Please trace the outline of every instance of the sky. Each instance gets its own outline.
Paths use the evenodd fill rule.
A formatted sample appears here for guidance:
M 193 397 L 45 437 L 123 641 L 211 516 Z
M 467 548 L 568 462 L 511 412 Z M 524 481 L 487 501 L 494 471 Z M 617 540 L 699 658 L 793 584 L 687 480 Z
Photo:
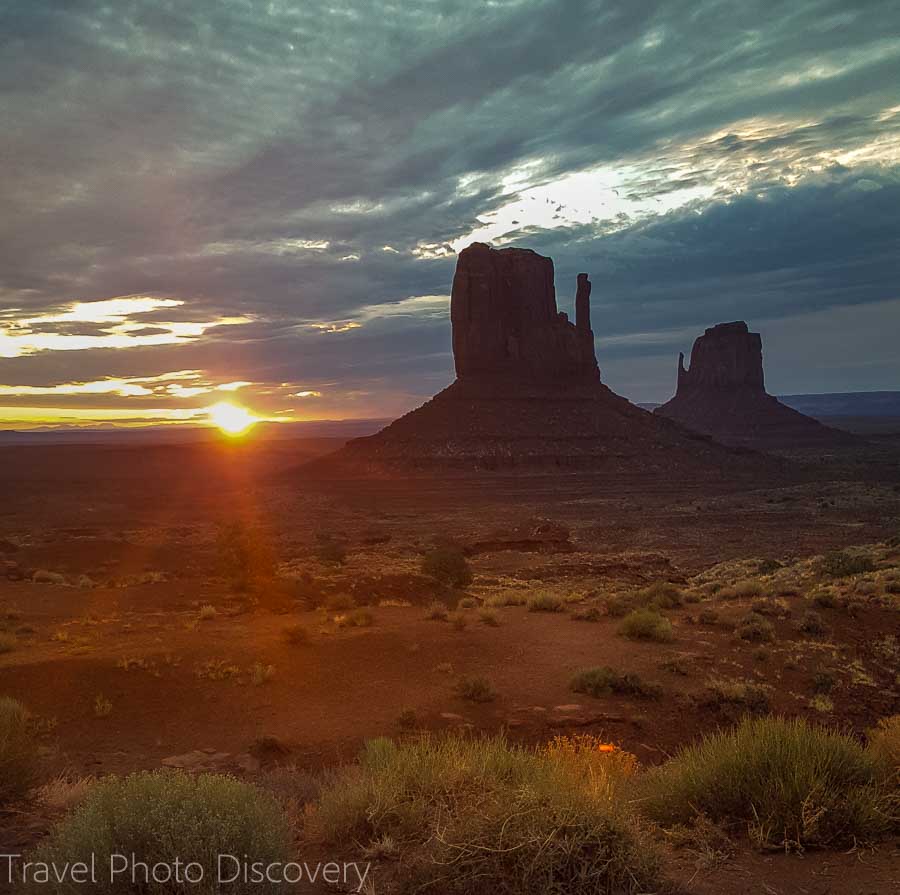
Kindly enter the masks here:
M 708 325 L 741 318 L 763 334 L 767 384 L 773 394 L 900 389 L 900 7 L 896 2 L 615 0 L 290 0 L 1 0 L 0 25 L 0 429 L 52 425 L 132 425 L 204 421 L 209 406 L 230 400 L 272 420 L 392 417 L 413 408 L 453 380 L 448 296 L 457 252 L 475 240 L 529 247 L 554 258 L 559 308 L 571 311 L 577 272 L 591 274 L 594 332 L 603 381 L 634 401 L 664 401 L 673 393 L 677 358 Z

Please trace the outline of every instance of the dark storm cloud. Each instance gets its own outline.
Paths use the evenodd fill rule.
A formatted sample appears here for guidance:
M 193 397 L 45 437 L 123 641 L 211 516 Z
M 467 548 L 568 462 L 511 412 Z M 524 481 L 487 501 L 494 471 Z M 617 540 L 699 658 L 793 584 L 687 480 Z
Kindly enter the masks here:
M 189 349 L 169 345 L 118 350 L 48 351 L 0 360 L 0 382 L 59 382 L 199 367 L 257 383 L 329 382 L 333 391 L 389 389 L 415 398 L 451 372 L 446 317 L 379 318 L 372 307 L 448 292 L 454 259 L 434 255 L 526 189 L 594 169 L 629 206 L 579 222 L 541 216 L 523 221 L 519 240 L 556 258 L 561 301 L 567 302 L 574 273 L 585 268 L 594 274 L 599 343 L 611 363 L 657 369 L 689 331 L 729 317 L 802 320 L 802 314 L 896 298 L 900 52 L 896 3 L 805 0 L 796 3 L 644 2 L 517 0 L 494 2 L 253 3 L 248 0 L 23 2 L 0 10 L 0 110 L 3 114 L 0 240 L 0 304 L 25 317 L 81 301 L 136 294 L 175 297 L 185 304 L 133 317 L 151 335 L 156 324 L 247 315 L 252 323 L 211 329 Z M 361 327 L 325 334 L 309 324 L 349 322 Z M 669 387 L 655 372 L 639 388 Z

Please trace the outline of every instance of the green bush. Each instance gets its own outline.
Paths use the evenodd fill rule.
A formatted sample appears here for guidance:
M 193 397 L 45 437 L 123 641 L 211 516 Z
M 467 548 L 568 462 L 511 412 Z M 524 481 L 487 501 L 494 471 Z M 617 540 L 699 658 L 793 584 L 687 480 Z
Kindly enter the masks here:
M 195 777 L 179 771 L 136 773 L 123 779 L 110 778 L 94 785 L 79 806 L 64 819 L 30 859 L 60 865 L 70 862 L 90 862 L 91 855 L 134 854 L 137 861 L 172 865 L 176 859 L 199 862 L 204 868 L 203 882 L 193 885 L 170 883 L 132 886 L 129 873 L 110 879 L 110 873 L 100 873 L 91 893 L 127 893 L 143 891 L 162 895 L 189 891 L 209 895 L 221 891 L 217 881 L 217 855 L 234 855 L 249 862 L 275 863 L 290 860 L 292 853 L 292 833 L 285 815 L 271 794 L 229 777 L 206 774 Z M 238 882 L 227 886 L 229 893 L 279 892 L 284 886 Z M 77 891 L 80 887 L 69 880 L 69 884 L 40 886 L 41 891 L 60 893 Z
M 0 697 L 0 806 L 23 795 L 34 782 L 37 766 L 37 751 L 29 723 L 28 713 L 18 701 L 7 697 Z
M 824 576 L 832 578 L 844 578 L 859 574 L 863 574 L 874 571 L 875 565 L 870 555 L 863 553 L 846 550 L 835 550 L 825 554 L 819 565 L 819 572 Z
M 621 594 L 614 594 L 606 599 L 606 613 L 609 617 L 616 618 L 621 618 L 625 616 L 635 608 L 635 599 L 633 595 Z
M 461 548 L 450 545 L 444 545 L 429 550 L 424 556 L 422 562 L 422 573 L 427 575 L 450 587 L 459 588 L 467 587 L 473 580 L 473 574 L 470 566 Z
M 357 766 L 342 770 L 324 790 L 317 811 L 310 817 L 308 830 L 332 846 L 356 842 L 363 846 L 390 837 L 403 850 L 403 859 L 398 865 L 399 889 L 463 895 L 498 893 L 521 895 L 587 895 L 659 891 L 660 883 L 656 853 L 629 812 L 627 793 L 630 780 L 613 755 L 561 757 L 508 744 L 503 738 L 481 739 L 453 736 L 444 738 L 426 737 L 399 744 L 382 739 L 368 742 Z
M 648 609 L 637 609 L 629 613 L 623 620 L 619 628 L 619 632 L 630 639 L 641 640 L 649 640 L 659 642 L 667 642 L 673 639 L 672 624 L 658 612 Z
M 618 672 L 607 666 L 602 667 L 593 667 L 580 670 L 571 681 L 570 687 L 574 692 L 583 693 L 596 698 L 614 693 L 649 698 L 656 698 L 661 695 L 662 689 L 659 685 L 643 681 L 637 674 Z
M 561 599 L 551 594 L 535 594 L 527 599 L 526 607 L 529 612 L 559 612 L 563 611 L 564 605 Z
M 875 759 L 854 739 L 800 719 L 765 718 L 743 720 L 737 727 L 706 736 L 697 744 L 684 748 L 665 764 L 648 772 L 643 782 L 641 804 L 649 816 L 663 825 L 686 824 L 703 815 L 716 823 L 749 829 L 753 842 L 760 847 L 798 848 L 869 841 L 889 831 L 888 794 L 878 783 Z

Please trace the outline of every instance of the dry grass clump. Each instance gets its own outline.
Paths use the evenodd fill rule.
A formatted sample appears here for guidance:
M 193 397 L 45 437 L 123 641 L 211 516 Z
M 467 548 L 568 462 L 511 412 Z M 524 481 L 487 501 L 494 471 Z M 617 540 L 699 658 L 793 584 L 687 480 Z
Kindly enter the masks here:
M 324 608 L 329 612 L 348 612 L 356 607 L 356 602 L 349 594 L 332 594 L 325 600 Z
M 756 714 L 768 713 L 770 703 L 767 690 L 761 686 L 750 682 L 730 678 L 712 677 L 706 683 L 705 691 L 697 699 L 702 707 L 714 709 L 730 714 L 743 714 L 749 712 Z
M 637 609 L 629 613 L 623 620 L 619 628 L 619 633 L 630 639 L 660 642 L 670 642 L 673 638 L 673 629 L 669 620 L 656 611 L 648 609 Z
M 30 727 L 28 713 L 21 703 L 8 697 L 0 697 L 0 806 L 24 794 L 34 782 L 38 765 L 36 744 Z
M 679 586 L 671 582 L 657 581 L 639 591 L 637 596 L 639 604 L 654 609 L 670 609 L 680 607 L 684 601 L 682 592 Z
M 765 588 L 762 582 L 757 579 L 749 578 L 738 582 L 730 586 L 722 588 L 717 594 L 723 600 L 746 599 L 762 596 L 765 592 Z
M 500 625 L 500 615 L 493 609 L 489 607 L 482 607 L 478 613 L 479 621 L 484 625 L 495 627 Z
M 37 801 L 48 810 L 61 813 L 70 811 L 82 802 L 96 781 L 94 777 L 73 777 L 63 774 L 56 777 L 39 787 L 36 793 Z
M 468 619 L 465 613 L 458 611 L 447 614 L 447 619 L 455 630 L 460 631 L 464 630 L 468 624 Z
M 474 676 L 476 677 L 466 677 L 459 680 L 456 687 L 457 695 L 461 698 L 468 701 L 478 703 L 485 703 L 494 701 L 497 695 L 492 685 L 489 680 L 483 677 Z
M 198 861 L 204 868 L 203 881 L 189 886 L 190 891 L 203 895 L 219 892 L 217 855 L 231 855 L 266 865 L 288 861 L 292 856 L 292 833 L 284 812 L 270 794 L 233 778 L 208 774 L 194 776 L 178 771 L 136 773 L 123 779 L 109 778 L 92 785 L 79 806 L 57 826 L 42 846 L 30 858 L 36 861 L 70 866 L 75 862 L 91 863 L 91 855 L 134 855 L 135 861 L 173 866 L 176 859 Z M 89 890 L 100 895 L 133 891 L 129 878 L 100 874 Z M 227 888 L 236 895 L 279 892 L 284 886 L 238 880 Z M 186 891 L 172 879 L 172 883 L 147 886 L 145 890 L 162 894 Z M 48 892 L 70 891 L 67 886 L 49 885 Z
M 199 611 L 199 617 L 201 621 L 209 621 L 215 619 L 218 614 L 216 607 L 210 604 L 204 604 Z
M 284 629 L 283 634 L 284 640 L 290 645 L 294 646 L 305 645 L 310 642 L 310 636 L 309 632 L 305 626 L 301 624 L 293 624 Z
M 645 698 L 658 698 L 662 693 L 662 688 L 657 684 L 643 681 L 636 673 L 621 673 L 607 666 L 582 669 L 576 674 L 569 685 L 574 692 L 581 693 L 597 698 L 607 695 L 616 694 L 634 696 Z
M 890 831 L 889 792 L 879 779 L 876 757 L 851 737 L 801 719 L 766 718 L 746 719 L 732 729 L 708 735 L 697 744 L 685 748 L 665 764 L 648 772 L 641 785 L 643 810 L 661 824 L 687 824 L 699 815 L 735 829 L 748 829 L 756 846 L 798 849 L 813 846 L 843 845 L 872 840 Z
M 335 617 L 335 621 L 339 627 L 371 627 L 375 622 L 375 618 L 372 612 L 364 608 L 358 608 L 346 614 L 340 615 Z
M 429 604 L 430 605 L 426 608 L 425 617 L 429 620 L 446 621 L 449 613 L 448 607 L 442 602 L 436 600 Z
M 813 610 L 807 610 L 803 615 L 798 625 L 798 630 L 803 633 L 814 636 L 824 635 L 827 631 L 827 627 L 824 622 L 820 614 Z
M 505 591 L 500 593 L 492 595 L 485 600 L 485 605 L 492 608 L 502 608 L 510 606 L 521 606 L 526 604 L 528 596 L 524 593 L 516 591 Z
M 660 889 L 657 857 L 631 813 L 625 797 L 633 768 L 614 747 L 596 748 L 562 744 L 539 751 L 512 745 L 501 738 L 481 739 L 453 736 L 444 738 L 423 737 L 412 742 L 369 741 L 357 765 L 341 772 L 323 792 L 317 810 L 310 816 L 308 830 L 328 844 L 360 843 L 364 848 L 389 837 L 404 857 L 399 870 L 403 890 L 467 895 L 504 892 L 522 895 L 585 895 L 603 892 L 628 895 Z
M 900 788 L 900 715 L 894 715 L 879 720 L 878 724 L 868 732 L 869 751 L 880 765 L 882 774 L 888 781 L 892 781 L 895 789 Z
M 7 632 L 0 632 L 0 654 L 8 653 L 13 651 L 17 648 L 18 642 L 15 635 Z
M 549 612 L 554 613 L 563 611 L 564 605 L 563 601 L 555 595 L 545 593 L 543 594 L 535 594 L 527 598 L 526 607 L 529 612 Z
M 602 621 L 603 614 L 599 607 L 591 605 L 591 606 L 582 607 L 577 609 L 572 612 L 570 617 L 574 620 L 578 621 L 593 622 L 591 623 Z
M 764 643 L 774 641 L 775 637 L 774 627 L 770 621 L 755 610 L 746 615 L 736 627 L 735 632 L 739 638 L 752 643 Z

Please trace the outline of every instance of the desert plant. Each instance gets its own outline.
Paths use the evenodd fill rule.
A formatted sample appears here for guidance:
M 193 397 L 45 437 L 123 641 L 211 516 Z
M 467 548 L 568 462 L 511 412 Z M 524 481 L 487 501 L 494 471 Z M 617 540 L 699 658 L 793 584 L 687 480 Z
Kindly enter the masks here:
M 301 624 L 293 624 L 284 629 L 283 636 L 286 642 L 293 646 L 305 645 L 309 643 L 310 639 L 309 632 L 306 627 Z
M 481 623 L 490 626 L 499 626 L 500 622 L 500 616 L 493 608 L 486 607 L 479 610 L 478 616 Z
M 740 638 L 752 643 L 772 642 L 775 638 L 774 627 L 766 618 L 756 612 L 749 612 L 737 626 L 735 631 Z
M 719 620 L 719 616 L 717 611 L 713 609 L 702 609 L 698 615 L 698 620 L 701 625 L 713 626 L 717 624 Z
M 268 865 L 289 860 L 292 854 L 292 834 L 284 813 L 271 795 L 233 778 L 208 774 L 194 776 L 178 771 L 136 773 L 123 779 L 109 778 L 93 785 L 79 806 L 61 822 L 34 855 L 32 860 L 60 865 L 81 861 L 90 865 L 92 855 L 133 855 L 133 862 L 173 866 L 176 860 L 199 862 L 204 871 L 201 882 L 187 886 L 174 882 L 144 885 L 141 875 L 137 886 L 132 885 L 130 874 L 101 873 L 89 891 L 103 895 L 122 895 L 138 890 L 164 895 L 189 891 L 207 895 L 219 892 L 217 856 L 233 855 L 248 863 L 257 862 Z M 282 885 L 244 882 L 240 876 L 227 889 L 245 895 L 281 891 Z M 39 888 L 56 894 L 75 890 L 67 882 L 60 885 L 52 883 Z M 229 859 L 228 873 L 235 869 Z
M 667 642 L 673 640 L 673 632 L 671 623 L 657 611 L 646 609 L 637 609 L 629 613 L 623 620 L 619 628 L 619 633 L 628 638 L 636 640 L 647 640 L 659 642 Z
M 340 627 L 369 627 L 373 625 L 375 621 L 374 616 L 371 611 L 360 607 L 345 615 L 337 616 L 335 620 Z
M 496 698 L 496 694 L 489 680 L 483 677 L 466 677 L 459 680 L 456 687 L 457 693 L 461 698 L 471 702 L 481 703 L 492 702 Z
M 413 854 L 398 866 L 402 890 L 465 895 L 493 892 L 521 895 L 585 895 L 603 892 L 624 895 L 659 890 L 658 865 L 655 851 L 632 818 L 624 794 L 630 784 L 632 765 L 614 748 L 532 750 L 508 744 L 503 738 L 442 737 L 423 737 L 400 744 L 381 739 L 367 743 L 357 766 L 340 772 L 324 790 L 317 811 L 310 816 L 308 830 L 327 843 L 379 843 L 386 837 Z
M 688 823 L 701 814 L 718 823 L 748 827 L 755 845 L 795 848 L 817 845 L 838 845 L 859 840 L 870 840 L 886 832 L 891 824 L 885 812 L 887 793 L 878 786 L 875 759 L 852 738 L 801 719 L 765 718 L 743 720 L 736 728 L 707 735 L 698 744 L 684 748 L 667 763 L 649 771 L 642 785 L 642 807 L 655 820 L 663 824 Z
M 276 673 L 276 669 L 274 665 L 265 665 L 257 661 L 250 669 L 250 682 L 255 686 L 261 686 L 274 678 Z
M 434 601 L 426 608 L 426 619 L 433 620 L 446 621 L 448 617 L 449 611 L 446 605 L 440 601 Z
M 441 545 L 426 552 L 422 560 L 422 572 L 444 584 L 456 588 L 463 588 L 472 583 L 473 577 L 471 568 L 462 549 L 453 545 Z
M 447 615 L 447 619 L 455 630 L 460 631 L 464 630 L 468 624 L 468 619 L 463 612 L 455 611 Z
M 869 751 L 878 764 L 882 775 L 895 789 L 900 786 L 900 715 L 893 715 L 879 720 L 878 724 L 872 729 L 868 731 Z
M 683 596 L 680 588 L 676 584 L 669 582 L 657 581 L 639 591 L 638 598 L 641 605 L 656 609 L 669 609 L 679 607 L 683 604 Z
M 232 523 L 221 527 L 216 538 L 221 568 L 235 590 L 242 591 L 250 589 L 260 582 L 266 582 L 274 578 L 276 559 L 271 537 L 259 527 L 240 523 Z
M 458 601 L 457 607 L 460 609 L 473 609 L 478 606 L 478 602 L 475 598 L 471 597 L 465 597 Z
M 815 694 L 826 694 L 831 693 L 835 686 L 836 682 L 835 676 L 831 672 L 820 671 L 815 674 L 812 683 L 812 689 Z
M 570 684 L 570 688 L 575 692 L 586 694 L 596 698 L 606 695 L 619 694 L 650 698 L 656 698 L 661 695 L 662 689 L 658 684 L 645 682 L 637 674 L 618 672 L 608 666 L 582 669 L 575 675 Z
M 342 565 L 346 562 L 347 554 L 347 548 L 342 542 L 329 538 L 322 538 L 316 545 L 314 553 L 319 562 L 328 565 Z
M 325 602 L 325 609 L 330 612 L 345 612 L 355 608 L 356 604 L 353 598 L 346 594 L 339 593 L 328 596 Z
M 813 610 L 807 610 L 802 617 L 798 625 L 798 630 L 803 633 L 815 636 L 823 635 L 827 632 L 827 628 L 821 616 Z
M 705 691 L 698 696 L 698 701 L 701 706 L 717 710 L 728 715 L 734 714 L 741 715 L 746 713 L 763 714 L 769 711 L 769 693 L 762 687 L 753 683 L 730 678 L 712 677 L 706 683 Z
M 206 604 L 199 609 L 199 617 L 201 621 L 206 621 L 215 619 L 218 613 L 214 605 Z
M 821 575 L 831 578 L 844 578 L 859 574 L 863 574 L 874 571 L 875 567 L 872 556 L 864 552 L 845 550 L 835 550 L 826 553 L 820 562 L 818 568 Z
M 838 601 L 837 596 L 832 588 L 827 588 L 823 587 L 814 592 L 812 596 L 812 603 L 819 608 L 832 609 L 838 607 Z
M 34 781 L 37 768 L 37 748 L 29 723 L 28 713 L 19 701 L 6 697 L 0 697 L 0 806 L 11 800 L 24 794 Z
M 8 653 L 15 650 L 18 642 L 15 635 L 5 632 L 0 632 L 0 654 Z
M 561 599 L 551 594 L 535 594 L 527 598 L 526 607 L 529 612 L 559 612 L 563 611 L 564 605 Z
M 570 617 L 574 620 L 578 621 L 593 622 L 597 622 L 601 621 L 603 614 L 598 606 L 588 606 L 577 609 L 572 612 Z
M 402 710 L 398 716 L 397 723 L 401 729 L 408 730 L 414 729 L 418 724 L 418 719 L 415 710 L 408 708 Z
M 113 705 L 111 701 L 102 694 L 97 694 L 93 704 L 93 713 L 96 718 L 106 718 L 112 713 Z

